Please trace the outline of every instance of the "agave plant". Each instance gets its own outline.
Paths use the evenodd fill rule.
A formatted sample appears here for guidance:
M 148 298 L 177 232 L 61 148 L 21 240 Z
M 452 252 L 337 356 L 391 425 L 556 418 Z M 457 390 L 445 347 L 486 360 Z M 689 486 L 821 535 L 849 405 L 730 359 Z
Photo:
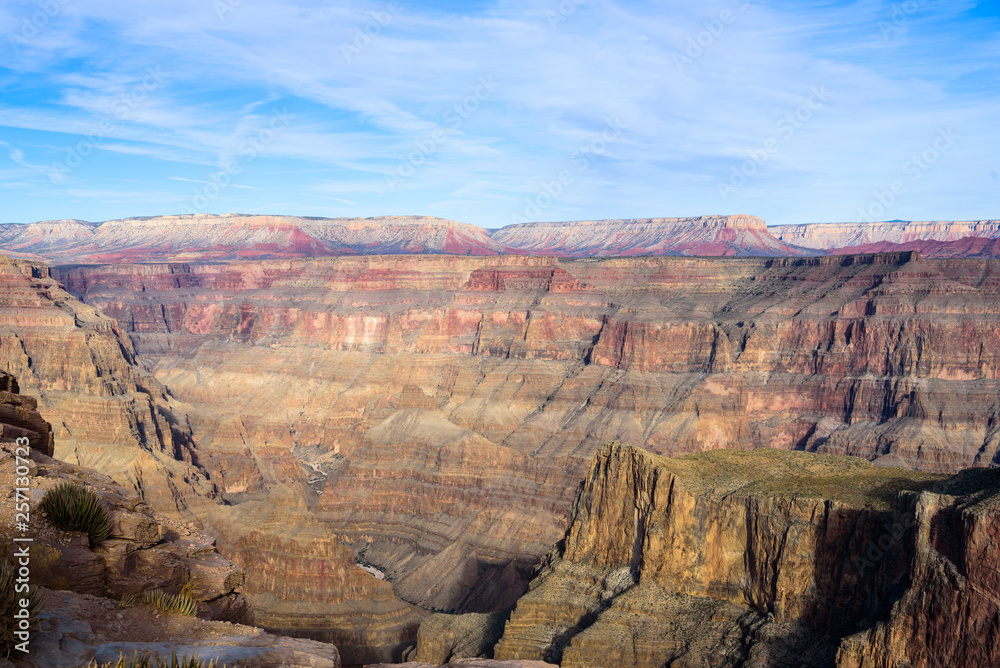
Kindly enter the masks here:
M 110 535 L 110 515 L 98 497 L 91 489 L 75 483 L 63 483 L 45 493 L 39 505 L 51 524 L 60 529 L 68 531 L 83 531 L 88 534 L 91 547 L 96 547 Z
M 188 658 L 186 654 L 179 658 L 173 652 L 169 660 L 156 655 L 151 656 L 134 654 L 128 659 L 121 655 L 115 663 L 100 664 L 97 668 L 225 668 L 225 665 L 217 665 L 215 661 L 203 662 L 195 654 Z M 88 668 L 93 668 L 97 665 L 92 663 Z
M 189 616 L 194 616 L 197 612 L 197 605 L 191 597 L 184 593 L 175 595 L 160 589 L 146 591 L 143 597 L 143 602 L 150 605 L 167 614 L 176 612 Z

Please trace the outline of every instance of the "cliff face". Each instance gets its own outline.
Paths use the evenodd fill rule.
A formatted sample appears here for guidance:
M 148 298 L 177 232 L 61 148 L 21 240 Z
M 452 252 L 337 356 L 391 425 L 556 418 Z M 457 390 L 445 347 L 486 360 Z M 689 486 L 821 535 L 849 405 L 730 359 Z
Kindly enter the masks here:
M 147 371 L 137 364 L 134 349 L 116 321 L 77 301 L 50 277 L 48 267 L 0 258 L 0 369 L 16 377 L 23 392 L 36 396 L 40 416 L 53 425 L 54 456 L 79 465 L 97 468 L 141 490 L 151 503 L 166 511 L 183 512 L 192 498 L 212 498 L 215 488 L 193 461 L 195 457 L 186 424 L 180 419 L 164 387 Z M 156 485 L 142 485 L 142 475 L 159 479 Z
M 534 254 L 550 254 L 565 257 L 658 255 L 757 256 L 808 255 L 809 251 L 781 241 L 771 234 L 763 220 L 754 216 L 739 215 L 735 216 L 706 216 L 695 218 L 666 218 L 564 222 L 554 223 L 527 223 L 507 226 L 493 233 L 493 239 L 519 252 Z
M 28 443 L 31 449 L 42 453 L 52 457 L 54 446 L 51 425 L 37 411 L 37 400 L 32 397 L 20 394 L 20 388 L 16 378 L 4 372 L 0 372 L 0 438 L 11 441 L 24 437 L 28 438 Z
M 495 651 L 496 657 L 560 661 L 562 666 L 660 666 L 675 660 L 680 665 L 746 666 L 757 665 L 850 666 L 945 665 L 994 665 L 1000 657 L 1000 646 L 993 639 L 972 648 L 963 633 L 997 627 L 1000 617 L 995 595 L 997 561 L 981 534 L 997 520 L 1000 472 L 982 470 L 939 482 L 939 476 L 875 467 L 859 460 L 770 450 L 712 452 L 669 460 L 632 447 L 612 444 L 601 449 L 577 497 L 566 536 L 551 554 L 514 612 Z M 961 491 L 962 498 L 943 497 L 940 490 Z M 975 507 L 975 522 L 965 511 Z
M 847 251 L 862 252 L 866 245 L 873 245 L 885 242 L 892 244 L 902 244 L 924 240 L 951 242 L 967 237 L 982 238 L 1000 238 L 1000 220 L 984 220 L 979 221 L 898 221 L 863 223 L 818 223 L 798 225 L 781 225 L 768 227 L 768 231 L 782 242 L 807 248 L 829 250 L 843 249 Z M 873 246 L 867 246 L 868 252 L 877 252 Z M 882 250 L 905 250 L 886 248 Z
M 115 319 L 175 398 L 184 403 L 201 464 L 236 508 L 281 485 L 291 501 L 391 577 L 394 590 L 406 600 L 446 611 L 488 612 L 505 608 L 522 592 L 533 564 L 560 536 L 578 484 L 600 444 L 619 438 L 670 455 L 727 447 L 773 447 L 852 455 L 939 473 L 999 462 L 996 397 L 1000 394 L 1000 265 L 990 261 L 929 261 L 912 252 L 881 256 L 769 259 L 630 258 L 572 261 L 541 257 L 370 257 L 208 265 L 118 265 L 56 269 L 66 288 Z
M 391 659 L 414 637 L 421 613 L 395 597 L 390 586 L 355 567 L 353 555 L 310 515 L 306 503 L 307 477 L 301 466 L 282 449 L 263 447 L 247 460 L 245 444 L 228 462 L 232 468 L 221 470 L 210 438 L 198 444 L 190 425 L 198 420 L 191 407 L 178 400 L 138 361 L 134 347 L 116 321 L 81 303 L 61 288 L 44 265 L 0 259 L 0 370 L 17 376 L 20 391 L 36 395 L 38 416 L 52 425 L 51 435 L 29 414 L 34 399 L 0 392 L 0 413 L 5 437 L 26 431 L 44 452 L 54 436 L 54 455 L 73 464 L 94 468 L 137 493 L 158 512 L 198 523 L 218 538 L 219 550 L 249 573 L 246 592 L 257 610 L 257 621 L 265 627 L 342 643 L 346 663 Z M 226 507 L 219 502 L 237 489 L 244 504 Z M 0 388 L 13 392 L 14 381 L 0 380 Z M 226 435 L 239 439 L 239 425 Z
M 358 219 L 334 219 L 228 214 L 149 217 L 117 220 L 95 223 L 73 220 L 39 222 L 26 225 L 0 225 L 0 248 L 12 255 L 51 262 L 90 262 L 201 261 L 266 258 L 296 258 L 336 255 L 403 253 L 449 253 L 465 255 L 493 255 L 505 250 L 477 226 L 432 217 L 404 216 Z

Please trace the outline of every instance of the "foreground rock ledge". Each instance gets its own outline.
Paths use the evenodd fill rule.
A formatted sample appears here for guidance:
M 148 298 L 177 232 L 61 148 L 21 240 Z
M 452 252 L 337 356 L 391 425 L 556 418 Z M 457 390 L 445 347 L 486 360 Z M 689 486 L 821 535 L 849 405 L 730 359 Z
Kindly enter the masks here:
M 576 500 L 566 537 L 550 554 L 516 608 L 494 653 L 497 659 L 546 660 L 563 666 L 836 666 L 840 668 L 892 668 L 905 665 L 1000 666 L 1000 580 L 996 571 L 1000 560 L 1000 470 L 972 469 L 951 477 L 878 467 L 857 459 L 773 450 L 708 452 L 670 460 L 631 446 L 611 443 L 601 448 Z

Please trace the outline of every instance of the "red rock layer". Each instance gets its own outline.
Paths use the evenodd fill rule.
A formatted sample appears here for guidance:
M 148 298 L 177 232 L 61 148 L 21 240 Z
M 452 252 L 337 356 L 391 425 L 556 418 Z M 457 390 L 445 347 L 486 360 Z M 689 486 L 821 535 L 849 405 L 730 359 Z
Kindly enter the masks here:
M 573 261 L 539 257 L 378 257 L 201 265 L 100 266 L 61 269 L 58 275 L 69 289 L 117 320 L 174 396 L 191 406 L 188 419 L 204 466 L 233 504 L 289 479 L 312 514 L 393 578 L 395 591 L 408 600 L 443 610 L 487 611 L 511 604 L 523 588 L 529 567 L 559 536 L 578 482 L 601 443 L 620 438 L 669 455 L 725 447 L 775 447 L 854 455 L 941 473 L 1000 461 L 996 396 L 1000 391 L 1000 265 L 990 261 L 934 261 L 905 254 L 794 259 L 631 258 Z
M 856 249 L 867 248 L 869 252 L 896 250 L 924 250 L 917 246 L 909 246 L 912 242 L 925 241 L 951 242 L 966 238 L 1000 238 L 1000 220 L 982 220 L 977 221 L 898 221 L 843 223 L 823 223 L 771 226 L 767 230 L 782 242 L 817 250 Z M 906 244 L 907 247 L 878 247 L 882 244 Z

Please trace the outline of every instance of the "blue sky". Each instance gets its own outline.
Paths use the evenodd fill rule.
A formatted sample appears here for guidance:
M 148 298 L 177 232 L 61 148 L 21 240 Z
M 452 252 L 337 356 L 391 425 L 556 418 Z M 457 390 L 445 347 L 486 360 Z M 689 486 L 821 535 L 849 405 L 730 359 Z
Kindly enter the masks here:
M 72 218 L 95 221 L 141 215 L 242 212 L 318 216 L 432 215 L 493 227 L 524 221 L 750 213 L 776 224 L 873 219 L 941 220 L 1000 218 L 1000 3 L 948 0 L 623 2 L 592 0 L 429 2 L 276 2 L 264 0 L 185 0 L 108 3 L 101 0 L 6 1 L 0 7 L 0 223 Z

